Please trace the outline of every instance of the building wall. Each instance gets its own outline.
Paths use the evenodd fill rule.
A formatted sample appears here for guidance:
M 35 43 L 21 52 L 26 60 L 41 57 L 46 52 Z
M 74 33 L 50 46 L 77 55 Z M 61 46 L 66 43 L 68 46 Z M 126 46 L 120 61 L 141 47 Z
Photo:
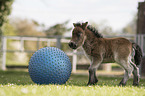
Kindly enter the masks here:
M 138 14 L 137 27 L 137 34 L 145 34 L 145 2 L 139 2 L 138 5 Z

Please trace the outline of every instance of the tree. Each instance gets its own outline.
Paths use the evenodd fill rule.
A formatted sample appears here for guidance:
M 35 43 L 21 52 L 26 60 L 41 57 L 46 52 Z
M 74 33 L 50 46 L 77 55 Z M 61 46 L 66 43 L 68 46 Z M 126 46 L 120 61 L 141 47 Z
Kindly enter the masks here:
M 37 24 L 37 21 L 25 19 L 15 18 L 10 18 L 8 23 L 7 21 L 3 26 L 2 29 L 4 35 L 12 36 L 16 35 L 14 36 L 45 36 L 45 33 L 43 32 L 42 31 L 39 27 L 40 26 L 38 22 Z M 25 40 L 27 41 L 24 41 L 25 48 L 23 49 L 28 50 L 36 50 L 37 48 L 37 41 L 31 41 Z M 21 55 L 25 56 L 24 55 L 24 53 L 19 53 L 16 52 L 12 53 L 6 53 L 8 54 L 7 57 L 9 61 L 16 61 L 16 62 L 20 60 L 16 60 L 16 56 Z M 8 48 L 12 49 L 17 50 L 16 46 L 13 45 L 15 44 L 19 45 L 20 42 L 15 40 L 12 40 L 8 39 L 7 42 L 7 48 Z M 40 47 L 43 47 L 41 46 L 45 45 L 47 44 L 43 42 L 39 42 Z M 27 58 L 31 56 L 31 54 L 26 54 L 25 52 L 25 54 Z
M 109 34 L 114 35 L 117 33 L 114 33 L 111 27 L 112 26 L 107 25 L 107 22 L 105 21 L 100 22 L 102 23 L 98 23 L 98 24 L 92 21 L 91 20 L 91 25 L 97 28 L 100 34 L 101 33 L 103 35 L 111 35 Z
M 0 38 L 3 32 L 2 31 L 2 26 L 4 23 L 5 21 L 6 23 L 7 18 L 6 20 L 7 16 L 11 13 L 11 6 L 13 2 L 13 0 L 0 0 Z M 0 54 L 0 64 L 2 62 L 1 57 L 2 54 Z M 0 49 L 2 45 L 1 44 L 1 37 L 0 40 Z M 0 67 L 1 69 L 1 65 Z
M 3 33 L 3 35 L 8 36 L 12 36 L 16 35 L 16 32 L 14 31 L 16 31 L 12 24 L 9 23 L 9 21 L 5 23 L 4 23 L 1 29 Z
M 67 25 L 69 21 L 65 21 L 65 22 L 58 24 L 56 24 L 52 26 L 46 30 L 45 31 L 45 32 L 47 36 L 54 35 L 63 35 L 67 32 L 71 30 L 71 28 L 67 28 Z
M 137 26 L 136 27 L 137 24 L 136 23 L 137 19 L 137 15 L 135 15 L 131 21 L 124 27 L 122 31 L 124 31 L 121 33 L 126 34 L 131 34 L 129 35 L 133 34 L 136 34 Z
M 11 13 L 11 6 L 13 2 L 13 0 L 1 0 L 0 3 L 0 37 L 2 34 L 2 32 L 1 28 L 4 23 L 7 19 L 6 20 L 7 16 Z
M 11 20 L 10 21 L 11 25 L 14 27 L 16 35 L 21 36 L 45 36 L 45 33 L 43 32 L 41 31 L 43 30 L 39 30 L 39 23 L 35 22 L 37 21 L 25 19 L 16 18 Z M 36 50 L 37 48 L 37 42 L 31 41 L 25 41 L 25 49 L 28 50 L 26 49 L 31 50 Z M 42 43 L 41 41 L 40 45 Z
M 15 28 L 16 34 L 19 36 L 45 36 L 45 34 L 40 30 L 39 29 L 39 25 L 36 21 L 32 20 L 24 19 L 17 18 L 10 20 L 11 25 Z

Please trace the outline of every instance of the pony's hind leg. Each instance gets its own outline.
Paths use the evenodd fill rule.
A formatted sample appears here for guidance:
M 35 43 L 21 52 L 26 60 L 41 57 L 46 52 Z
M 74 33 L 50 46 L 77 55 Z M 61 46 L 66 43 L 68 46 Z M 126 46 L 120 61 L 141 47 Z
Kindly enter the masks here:
M 133 78 L 133 84 L 134 86 L 138 86 L 139 84 L 140 77 L 139 73 L 139 69 L 130 59 L 130 62 L 134 69 L 133 72 L 132 72 L 134 77 Z
M 133 80 L 133 84 L 134 86 L 138 86 L 139 84 L 140 77 L 139 72 L 139 68 L 135 68 L 133 71 L 134 79 Z
M 89 68 L 89 80 L 87 85 L 92 85 L 93 83 L 93 85 L 97 83 L 98 81 L 98 80 L 96 76 L 96 71 L 100 64 L 101 64 L 101 60 L 96 58 L 94 58 L 93 57 L 92 62 Z
M 121 85 L 124 86 L 126 85 L 126 83 L 130 77 L 132 73 L 133 69 L 132 65 L 126 61 L 123 60 L 121 63 L 121 65 L 125 70 L 124 78 L 123 78 L 119 84 L 120 87 Z

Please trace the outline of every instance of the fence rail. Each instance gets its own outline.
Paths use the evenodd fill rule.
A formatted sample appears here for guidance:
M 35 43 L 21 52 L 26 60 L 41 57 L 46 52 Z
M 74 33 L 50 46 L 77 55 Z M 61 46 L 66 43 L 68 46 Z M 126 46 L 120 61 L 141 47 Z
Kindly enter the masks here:
M 47 46 L 50 46 L 50 42 L 54 42 L 56 43 L 56 47 L 59 48 L 61 48 L 61 44 L 64 43 L 68 43 L 70 41 L 70 37 L 55 36 L 45 37 L 35 37 L 19 36 L 2 36 L 1 39 L 2 43 L 1 44 L 2 46 L 0 51 L 2 54 L 2 61 L 1 68 L 2 70 L 6 70 L 6 53 L 9 52 L 20 52 L 33 53 L 40 48 L 40 44 L 39 43 L 43 41 L 47 42 Z M 129 35 L 113 36 L 104 36 L 107 37 L 124 37 L 132 41 L 137 43 L 141 48 L 143 52 L 143 56 L 145 53 L 145 35 L 141 34 L 139 35 Z M 68 56 L 72 56 L 72 71 L 75 72 L 76 72 L 77 56 L 79 54 L 84 54 L 81 52 L 77 52 L 77 50 L 73 50 L 70 52 L 66 52 L 66 53 Z M 15 50 L 7 49 L 7 40 L 9 39 L 14 40 L 18 40 L 20 41 L 20 45 L 21 47 L 17 50 Z M 35 50 L 25 50 L 24 48 L 25 44 L 24 46 L 24 41 L 36 41 L 37 43 L 37 49 Z
M 6 53 L 9 52 L 21 52 L 30 53 L 34 53 L 36 50 L 24 50 L 24 41 L 35 41 L 37 42 L 37 51 L 40 47 L 39 43 L 43 41 L 46 41 L 47 42 L 47 46 L 50 46 L 50 42 L 56 42 L 56 46 L 57 48 L 61 48 L 61 43 L 68 43 L 70 41 L 69 37 L 62 37 L 58 36 L 48 37 L 30 37 L 14 36 L 3 36 L 1 37 L 2 45 L 1 43 L 2 47 L 1 50 L 0 50 L 2 54 L 2 61 L 1 68 L 2 70 L 6 70 Z M 15 50 L 7 49 L 7 40 L 9 39 L 14 40 L 18 40 L 20 41 L 20 45 L 21 47 L 17 50 Z M 65 53 L 69 56 L 72 56 L 72 69 L 75 73 L 76 69 L 76 64 L 77 58 L 76 54 L 77 56 L 77 51 L 75 50 L 71 51 L 73 52 L 69 52 Z

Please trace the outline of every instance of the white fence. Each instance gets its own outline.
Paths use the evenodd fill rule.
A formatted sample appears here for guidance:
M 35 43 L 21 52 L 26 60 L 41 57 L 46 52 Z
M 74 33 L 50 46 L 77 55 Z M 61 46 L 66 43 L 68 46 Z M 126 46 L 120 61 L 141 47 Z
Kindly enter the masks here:
M 140 46 L 142 50 L 143 56 L 145 56 L 145 34 L 139 34 L 141 35 L 136 35 L 135 42 Z
M 40 46 L 39 45 L 40 42 L 43 41 L 47 42 L 47 46 L 50 46 L 50 42 L 56 42 L 56 46 L 57 48 L 61 48 L 61 44 L 64 43 L 68 43 L 70 41 L 70 37 L 52 36 L 54 37 L 33 37 L 17 36 L 2 36 L 1 39 L 2 43 L 2 47 L 0 51 L 1 54 L 2 52 L 2 63 L 0 68 L 3 70 L 6 70 L 6 56 L 7 52 L 19 52 L 34 53 L 36 50 L 35 51 L 29 50 L 25 50 L 24 48 L 25 44 L 24 46 L 24 41 L 36 41 L 37 43 L 37 51 L 38 50 Z M 124 35 L 120 36 L 114 36 L 117 37 L 123 37 L 127 38 L 132 41 L 137 43 L 141 48 L 143 52 L 143 56 L 145 53 L 145 35 Z M 7 47 L 7 41 L 8 39 L 15 40 L 21 41 L 20 42 L 21 46 L 19 50 L 9 50 Z M 72 56 L 72 71 L 75 72 L 76 72 L 77 56 L 77 54 L 84 54 L 82 53 L 78 53 L 77 50 L 72 50 L 72 52 L 67 52 L 65 53 L 69 56 Z M 104 36 L 107 37 L 113 37 L 111 36 Z
M 24 50 L 24 41 L 36 41 L 37 43 L 37 50 L 38 50 L 40 46 L 39 45 L 40 42 L 43 41 L 47 42 L 47 46 L 50 46 L 50 42 L 56 42 L 56 47 L 59 48 L 61 47 L 61 43 L 67 43 L 71 40 L 67 37 L 54 36 L 52 37 L 24 37 L 20 36 L 22 37 L 18 36 L 3 36 L 1 37 L 2 41 L 2 47 L 0 51 L 1 51 L 2 55 L 2 63 L 0 68 L 3 70 L 6 70 L 6 53 L 9 52 L 23 52 L 30 53 L 34 53 L 36 50 L 35 51 L 31 50 Z M 18 40 L 20 43 L 20 47 L 21 45 L 20 49 L 16 50 L 9 50 L 7 47 L 7 43 L 8 39 L 13 40 Z M 77 56 L 77 52 L 76 50 L 72 50 L 72 52 L 69 52 L 65 53 L 69 56 L 72 56 L 72 69 L 74 73 L 76 70 Z

